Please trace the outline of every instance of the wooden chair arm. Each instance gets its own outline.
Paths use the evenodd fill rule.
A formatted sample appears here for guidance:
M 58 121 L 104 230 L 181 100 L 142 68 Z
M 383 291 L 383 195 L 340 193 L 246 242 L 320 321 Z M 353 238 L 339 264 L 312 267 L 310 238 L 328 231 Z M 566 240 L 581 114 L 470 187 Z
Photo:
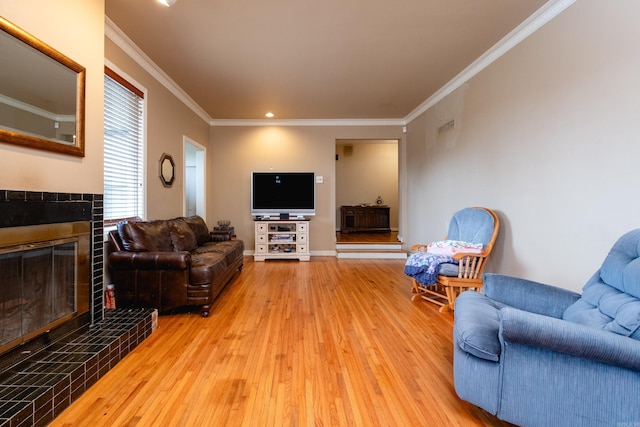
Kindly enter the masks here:
M 458 261 L 462 259 L 467 257 L 480 258 L 485 258 L 489 255 L 488 254 L 484 252 L 480 253 L 470 253 L 458 252 L 453 255 L 453 259 Z
M 426 252 L 427 250 L 428 245 L 426 244 L 416 244 L 411 247 L 411 250 L 416 251 L 422 252 Z

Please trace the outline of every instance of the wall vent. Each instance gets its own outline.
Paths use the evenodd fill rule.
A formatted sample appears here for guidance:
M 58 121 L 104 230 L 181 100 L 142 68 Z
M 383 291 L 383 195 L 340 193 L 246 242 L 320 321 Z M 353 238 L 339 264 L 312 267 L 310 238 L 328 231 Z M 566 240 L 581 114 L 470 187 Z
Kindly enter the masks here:
M 455 126 L 455 119 L 451 119 L 451 120 L 444 124 L 438 128 L 438 133 L 441 134 L 450 130 L 454 128 Z

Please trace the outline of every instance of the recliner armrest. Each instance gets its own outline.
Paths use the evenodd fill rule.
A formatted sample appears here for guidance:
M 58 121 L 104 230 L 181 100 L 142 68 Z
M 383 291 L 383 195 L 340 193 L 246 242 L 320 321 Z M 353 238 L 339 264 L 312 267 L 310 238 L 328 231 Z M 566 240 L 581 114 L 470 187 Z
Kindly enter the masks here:
M 191 254 L 188 252 L 141 252 L 117 251 L 109 254 L 109 266 L 114 269 L 129 269 L 152 270 L 184 270 L 190 267 L 191 261 Z
M 579 293 L 529 280 L 510 276 L 488 273 L 484 275 L 484 293 L 490 298 L 506 305 L 530 312 L 557 318 L 561 318 L 565 310 L 581 297 Z
M 567 354 L 582 358 L 640 371 L 640 341 L 610 332 L 550 317 L 527 312 L 509 307 L 505 307 L 500 310 L 501 317 L 499 335 L 507 353 L 510 342 Z

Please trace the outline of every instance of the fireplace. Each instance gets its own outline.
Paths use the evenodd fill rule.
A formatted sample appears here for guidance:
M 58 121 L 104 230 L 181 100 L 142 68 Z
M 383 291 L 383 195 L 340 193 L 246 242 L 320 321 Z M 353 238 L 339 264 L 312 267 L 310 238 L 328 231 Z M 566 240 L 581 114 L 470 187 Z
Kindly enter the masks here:
M 20 359 L 36 352 L 58 337 L 76 329 L 88 326 L 102 318 L 102 196 L 90 194 L 52 193 L 0 190 L 0 326 L 0 370 Z
M 45 426 L 152 333 L 157 323 L 157 312 L 152 309 L 126 309 L 104 310 L 103 269 L 104 249 L 103 226 L 103 196 L 98 194 L 56 193 L 0 190 L 0 426 Z
M 90 221 L 79 221 L 77 222 L 60 223 L 4 228 L 0 229 L 0 281 L 0 355 L 89 311 L 89 303 Z

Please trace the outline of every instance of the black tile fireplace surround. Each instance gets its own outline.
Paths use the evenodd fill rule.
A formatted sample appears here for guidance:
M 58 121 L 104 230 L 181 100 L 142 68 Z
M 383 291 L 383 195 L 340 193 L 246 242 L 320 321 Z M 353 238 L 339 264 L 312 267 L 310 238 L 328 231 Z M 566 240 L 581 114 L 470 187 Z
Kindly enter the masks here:
M 99 194 L 82 194 L 0 190 L 0 228 L 7 228 L 55 224 L 79 221 L 91 221 L 90 229 L 91 233 L 89 247 L 91 261 L 90 265 L 88 282 L 90 295 L 82 296 L 89 299 L 89 313 L 74 321 L 69 327 L 75 329 L 84 324 L 92 324 L 102 319 L 103 313 L 103 253 L 104 249 L 103 240 L 103 196 Z M 51 341 L 50 336 L 43 336 L 27 344 L 27 351 L 34 352 L 43 341 Z M 6 365 L 6 357 L 16 355 L 1 355 L 0 360 L 0 372 Z M 0 283 L 4 279 L 0 271 Z M 23 345 L 19 355 L 25 350 Z M 56 331 L 52 334 L 61 334 Z
M 156 313 L 150 309 L 127 310 L 103 310 L 103 264 L 104 254 L 103 231 L 103 196 L 99 194 L 60 193 L 0 190 L 0 228 L 78 221 L 91 221 L 89 296 L 89 311 L 52 330 L 0 355 L 0 426 L 43 426 L 48 424 L 85 391 L 149 335 L 154 327 Z

